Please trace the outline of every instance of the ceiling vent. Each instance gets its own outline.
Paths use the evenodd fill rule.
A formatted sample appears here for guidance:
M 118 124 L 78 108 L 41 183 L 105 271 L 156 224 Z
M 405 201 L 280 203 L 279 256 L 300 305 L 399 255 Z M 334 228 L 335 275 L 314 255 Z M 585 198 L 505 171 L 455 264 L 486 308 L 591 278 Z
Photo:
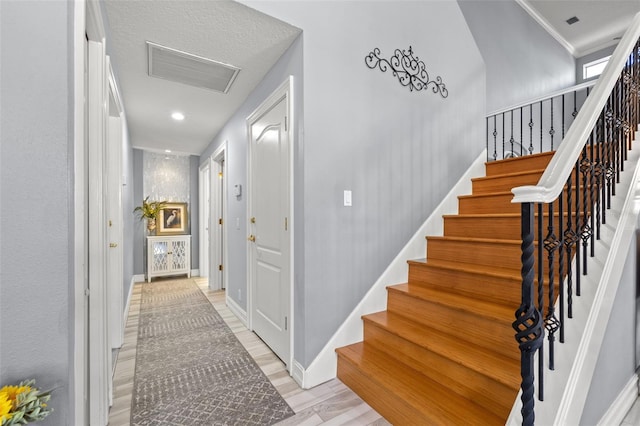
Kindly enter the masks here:
M 163 46 L 147 41 L 148 49 L 148 70 L 149 76 L 163 79 L 201 88 L 227 93 L 240 70 L 236 67 L 206 58 Z
M 567 24 L 571 25 L 577 22 L 579 22 L 579 19 L 575 16 L 566 20 Z

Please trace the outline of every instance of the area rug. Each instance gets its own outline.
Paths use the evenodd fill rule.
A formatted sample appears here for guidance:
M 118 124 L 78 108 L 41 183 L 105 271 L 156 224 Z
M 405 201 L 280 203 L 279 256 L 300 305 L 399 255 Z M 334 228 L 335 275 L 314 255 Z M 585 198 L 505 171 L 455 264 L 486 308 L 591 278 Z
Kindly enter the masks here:
M 193 280 L 181 280 L 159 281 L 144 284 L 142 289 L 134 385 L 131 412 L 131 425 L 272 425 L 293 415 L 293 411 L 279 394 Z

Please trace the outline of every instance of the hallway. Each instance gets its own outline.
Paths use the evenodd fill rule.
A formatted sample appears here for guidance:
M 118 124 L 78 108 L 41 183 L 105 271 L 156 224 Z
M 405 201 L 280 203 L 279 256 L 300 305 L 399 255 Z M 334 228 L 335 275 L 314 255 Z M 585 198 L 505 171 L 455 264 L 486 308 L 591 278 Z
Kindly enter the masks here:
M 339 381 L 335 379 L 309 390 L 302 390 L 284 368 L 283 364 L 257 336 L 246 328 L 225 305 L 225 291 L 212 291 L 207 288 L 208 283 L 207 278 L 192 278 L 222 317 L 248 352 L 296 414 L 278 425 L 348 425 L 375 426 L 390 425 L 384 419 Z M 114 390 L 113 406 L 110 411 L 109 426 L 130 426 L 131 408 L 131 400 L 134 378 L 141 292 L 143 283 L 136 283 L 133 289 L 125 332 L 124 344 L 120 351 L 116 365 L 113 384 Z

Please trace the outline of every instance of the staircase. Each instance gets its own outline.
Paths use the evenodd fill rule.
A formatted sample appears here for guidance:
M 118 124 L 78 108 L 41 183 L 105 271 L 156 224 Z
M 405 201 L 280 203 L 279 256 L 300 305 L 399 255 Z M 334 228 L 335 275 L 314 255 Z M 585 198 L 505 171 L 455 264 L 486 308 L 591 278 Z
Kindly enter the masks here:
M 427 259 L 409 261 L 408 283 L 387 287 L 387 310 L 364 316 L 364 341 L 338 349 L 338 377 L 390 422 L 399 425 L 440 424 L 504 424 L 512 408 L 520 386 L 520 355 L 511 324 L 521 297 L 520 205 L 511 203 L 513 187 L 537 183 L 553 152 L 486 163 L 486 176 L 472 180 L 473 194 L 459 197 L 459 215 L 444 216 L 444 236 L 428 236 Z

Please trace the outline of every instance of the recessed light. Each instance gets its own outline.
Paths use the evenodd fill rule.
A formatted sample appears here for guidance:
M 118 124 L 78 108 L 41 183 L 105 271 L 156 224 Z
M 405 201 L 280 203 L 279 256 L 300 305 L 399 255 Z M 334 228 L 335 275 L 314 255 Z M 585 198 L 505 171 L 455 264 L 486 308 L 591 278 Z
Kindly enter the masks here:
M 577 22 L 579 22 L 579 19 L 575 16 L 566 20 L 567 24 L 571 25 Z
M 185 120 L 183 119 L 185 118 L 184 114 L 183 114 L 179 112 L 173 112 L 171 116 L 174 120 L 179 121 Z
M 166 153 L 170 153 L 173 152 L 169 149 L 165 149 L 164 153 L 165 152 Z

